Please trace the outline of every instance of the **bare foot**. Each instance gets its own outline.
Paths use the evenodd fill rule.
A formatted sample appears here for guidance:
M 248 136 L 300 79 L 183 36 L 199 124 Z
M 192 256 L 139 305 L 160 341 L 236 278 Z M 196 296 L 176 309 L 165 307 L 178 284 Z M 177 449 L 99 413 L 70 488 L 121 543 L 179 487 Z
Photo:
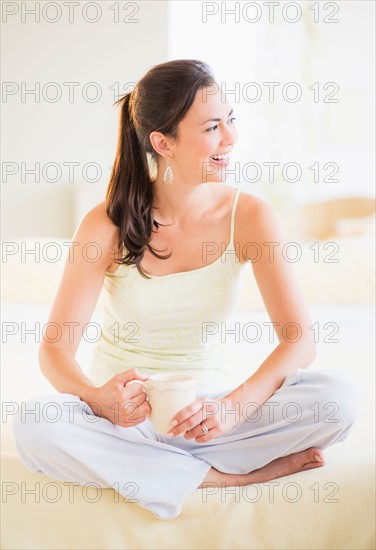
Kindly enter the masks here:
M 253 471 L 246 475 L 252 478 L 251 483 L 268 481 L 276 478 L 281 477 L 302 471 L 314 468 L 321 467 L 325 464 L 323 453 L 319 448 L 313 447 L 300 452 L 276 459 L 263 467 Z
M 254 483 L 260 483 L 272 480 L 281 477 L 302 471 L 314 468 L 321 467 L 325 464 L 322 450 L 318 448 L 312 447 L 303 451 L 279 458 L 274 460 L 268 464 L 247 474 L 229 474 L 221 472 L 212 467 L 202 483 L 198 488 L 203 488 L 208 483 L 217 483 L 229 487 L 237 485 L 242 486 Z

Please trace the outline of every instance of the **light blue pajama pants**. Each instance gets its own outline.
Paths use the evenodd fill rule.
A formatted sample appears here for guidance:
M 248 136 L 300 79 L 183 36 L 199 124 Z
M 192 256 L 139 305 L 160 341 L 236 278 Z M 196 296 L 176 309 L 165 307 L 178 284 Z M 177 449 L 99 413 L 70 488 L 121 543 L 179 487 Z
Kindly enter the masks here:
M 186 496 L 197 489 L 212 466 L 224 473 L 245 474 L 262 467 L 275 459 L 315 446 L 321 449 L 345 440 L 356 417 L 359 400 L 359 390 L 351 379 L 330 370 L 299 369 L 286 378 L 282 386 L 257 410 L 255 406 L 243 407 L 241 421 L 230 433 L 206 443 L 197 443 L 194 439 L 186 440 L 182 435 L 172 439 L 155 433 L 149 419 L 134 427 L 122 427 L 94 414 L 93 410 L 77 396 L 65 393 L 43 395 L 27 400 L 12 419 L 12 427 L 18 452 L 24 465 L 34 472 L 41 472 L 57 480 L 78 483 L 82 485 L 96 483 L 99 488 L 112 487 L 127 498 L 153 513 L 157 518 L 168 519 L 179 516 Z M 227 394 L 235 388 L 200 387 L 196 397 L 218 398 Z

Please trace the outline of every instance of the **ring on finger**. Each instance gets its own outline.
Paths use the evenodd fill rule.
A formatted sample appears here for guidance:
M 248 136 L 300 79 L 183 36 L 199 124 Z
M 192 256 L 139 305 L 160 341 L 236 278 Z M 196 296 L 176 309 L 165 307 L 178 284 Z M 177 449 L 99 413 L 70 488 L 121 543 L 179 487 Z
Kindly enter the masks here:
M 204 421 L 203 420 L 200 424 L 200 425 L 202 429 L 202 433 L 199 435 L 205 435 L 207 434 L 209 430 Z

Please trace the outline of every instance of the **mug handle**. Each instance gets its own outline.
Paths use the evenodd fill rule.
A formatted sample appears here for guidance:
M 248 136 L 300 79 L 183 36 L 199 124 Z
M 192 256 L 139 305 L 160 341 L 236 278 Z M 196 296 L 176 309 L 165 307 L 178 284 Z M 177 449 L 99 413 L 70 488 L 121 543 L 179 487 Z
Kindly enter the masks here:
M 145 393 L 147 393 L 147 388 L 146 383 L 140 380 L 131 380 L 125 384 L 125 387 L 132 384 L 139 384 L 143 386 L 145 390 Z

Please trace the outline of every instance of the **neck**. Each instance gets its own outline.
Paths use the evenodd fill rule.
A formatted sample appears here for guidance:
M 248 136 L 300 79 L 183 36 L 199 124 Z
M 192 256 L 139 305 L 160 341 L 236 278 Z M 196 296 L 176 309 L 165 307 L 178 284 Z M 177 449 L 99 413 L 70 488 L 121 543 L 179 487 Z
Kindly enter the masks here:
M 188 183 L 183 183 L 175 169 L 174 174 L 174 181 L 170 184 L 166 184 L 163 180 L 166 167 L 158 170 L 158 175 L 156 179 L 153 183 L 154 189 L 154 215 L 157 222 L 181 224 L 190 216 L 200 217 L 203 212 L 207 211 L 209 205 L 212 204 L 213 190 L 213 184 L 209 183 L 201 183 L 196 184 Z

